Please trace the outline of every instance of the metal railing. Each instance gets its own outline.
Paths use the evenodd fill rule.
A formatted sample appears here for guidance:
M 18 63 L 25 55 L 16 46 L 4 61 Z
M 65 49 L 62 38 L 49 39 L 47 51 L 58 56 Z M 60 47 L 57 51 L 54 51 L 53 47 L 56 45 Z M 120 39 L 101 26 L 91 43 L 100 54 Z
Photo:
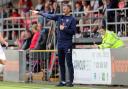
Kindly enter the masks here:
M 106 22 L 108 29 L 113 31 L 117 33 L 118 35 L 122 37 L 126 37 L 128 34 L 127 26 L 128 22 L 127 23 L 128 19 L 127 17 L 128 13 L 128 8 L 124 8 L 120 9 L 106 9 L 107 13 Z
M 78 34 L 81 36 L 75 36 L 74 39 L 77 38 L 82 38 L 93 37 L 97 37 L 95 38 L 99 37 L 98 33 L 96 32 L 99 28 L 98 27 L 101 21 L 101 19 L 105 18 L 106 20 L 106 22 L 108 30 L 111 30 L 115 32 L 120 36 L 126 37 L 128 32 L 127 29 L 127 10 L 128 8 L 124 8 L 122 9 L 106 9 L 106 13 L 105 17 L 102 17 L 98 14 L 100 14 L 99 10 L 95 11 L 91 11 L 85 12 L 88 14 L 86 14 L 83 12 L 75 12 L 71 13 L 76 17 L 77 21 L 77 26 Z M 4 34 L 4 38 L 5 37 L 9 38 L 9 35 L 13 33 L 11 32 L 19 31 L 17 32 L 19 37 L 20 37 L 21 30 L 22 31 L 27 29 L 26 26 L 26 22 L 22 23 L 21 19 L 22 20 L 26 20 L 28 18 L 24 17 L 18 17 L 12 18 L 8 17 L 10 18 L 1 18 L 1 28 Z M 44 24 L 43 24 L 45 28 L 55 29 L 55 25 L 54 28 L 50 28 L 53 27 L 51 23 L 48 27 L 46 21 L 48 19 L 44 19 Z M 31 17 L 29 18 L 31 22 L 30 23 L 30 28 L 32 24 L 32 19 L 34 18 Z M 51 37 L 50 39 L 55 39 L 55 37 Z M 124 15 L 121 14 L 121 12 L 124 12 Z M 109 20 L 111 19 L 112 18 L 113 18 L 113 21 L 111 21 Z M 112 17 L 110 19 L 110 16 Z M 54 32 L 52 35 L 53 36 Z M 13 21 L 14 19 L 14 23 Z M 51 40 L 50 42 L 52 42 Z M 16 21 L 18 22 L 15 22 Z M 50 38 L 50 35 L 49 36 Z
M 32 20 L 36 18 L 37 18 L 36 24 L 37 22 L 38 24 L 38 19 L 43 16 L 33 17 L 35 16 L 30 16 L 29 18 L 23 17 L 13 17 L 5 18 L 1 18 L 1 24 L 0 28 L 1 26 L 0 32 L 2 32 L 4 37 L 8 39 L 8 40 L 13 42 L 14 44 L 14 40 L 15 42 L 16 38 L 20 38 L 21 34 L 21 32 L 27 30 L 31 30 L 32 29 L 32 25 L 34 21 Z M 44 24 L 43 22 L 43 28 L 50 29 L 51 29 L 51 24 L 47 24 L 47 22 L 45 18 L 40 18 L 43 19 Z M 29 23 L 27 21 L 28 19 Z M 16 37 L 15 35 L 16 32 Z
M 58 61 L 58 57 L 55 55 L 56 51 L 57 50 L 31 50 L 27 53 L 26 66 L 26 80 L 27 82 L 42 81 L 48 81 L 57 82 L 59 79 Z

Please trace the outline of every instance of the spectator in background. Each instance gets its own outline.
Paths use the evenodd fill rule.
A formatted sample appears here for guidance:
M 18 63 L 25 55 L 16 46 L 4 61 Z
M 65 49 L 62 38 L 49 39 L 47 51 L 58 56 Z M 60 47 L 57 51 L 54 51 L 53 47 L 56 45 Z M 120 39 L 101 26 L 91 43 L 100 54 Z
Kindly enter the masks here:
M 18 11 L 18 9 L 13 9 L 13 10 L 10 17 L 14 18 L 12 20 L 12 24 L 13 24 L 15 28 L 22 27 L 23 25 L 23 20 L 21 19 L 17 19 L 17 17 L 21 17 L 21 16 Z M 16 18 L 15 19 L 15 17 L 16 17 Z M 22 26 L 21 27 L 21 25 L 22 25 Z
M 17 19 L 18 17 L 22 17 L 21 16 L 18 11 L 18 9 L 13 9 L 13 13 L 12 11 L 10 18 L 11 16 L 12 20 L 10 25 L 11 29 L 12 27 L 16 28 L 20 28 L 23 27 L 24 21 L 23 23 L 23 19 Z M 13 33 L 12 34 L 12 38 L 19 36 L 18 35 L 18 31 L 12 31 Z
M 18 4 L 19 8 L 23 8 L 23 7 L 25 4 L 25 0 L 19 0 Z
M 15 7 L 13 5 L 12 2 L 9 2 L 7 5 L 7 8 L 12 9 Z
M 90 0 L 92 10 L 96 11 L 97 9 L 98 11 L 99 5 L 99 0 Z
M 118 22 L 122 22 L 126 20 L 125 15 L 125 10 L 122 9 L 125 8 L 126 4 L 125 5 L 125 0 L 119 0 L 118 7 L 120 10 L 118 10 L 117 15 L 117 20 Z M 118 36 L 125 36 L 125 24 L 119 23 L 121 24 L 117 24 L 117 28 Z
M 45 8 L 44 8 L 44 11 L 42 11 L 43 13 L 49 13 L 49 14 L 53 14 L 53 12 L 50 12 L 50 5 L 49 5 L 49 2 L 47 2 L 45 3 Z M 50 25 L 51 24 L 51 20 L 47 19 L 48 18 L 40 17 L 38 19 L 40 22 L 46 23 L 45 25 Z M 53 8 L 53 7 L 52 7 Z M 42 18 L 42 19 L 41 18 Z M 42 21 L 41 21 L 42 20 Z
M 36 5 L 35 10 L 39 11 L 43 11 L 45 6 L 45 2 L 47 1 L 43 0 L 38 0 L 38 4 Z
M 49 3 L 50 8 L 50 12 L 51 14 L 55 13 L 59 13 L 60 12 L 59 8 L 60 10 L 59 6 L 55 0 L 50 0 Z
M 8 17 L 10 17 L 13 9 L 15 8 L 12 3 L 13 2 L 9 2 L 6 7 L 8 10 Z
M 29 49 L 31 50 L 35 49 L 37 43 L 40 35 L 40 29 L 38 29 L 38 25 L 37 24 L 33 24 L 32 26 L 32 30 L 33 36 Z
M 49 10 L 50 8 L 49 13 L 52 14 L 55 12 L 55 11 L 53 7 L 53 3 L 51 3 L 53 2 L 49 3 Z
M 104 17 L 104 13 L 102 9 L 99 9 L 99 12 L 97 17 L 95 17 L 93 24 L 97 24 L 102 21 L 102 20 Z M 91 27 L 93 28 L 91 29 L 94 34 L 93 37 L 98 37 L 99 35 L 100 34 L 96 31 L 99 29 L 99 25 L 95 25 Z
M 84 10 L 84 14 L 83 23 L 86 24 L 90 24 L 91 23 L 91 19 L 89 18 L 92 18 L 92 14 L 94 14 L 90 11 L 93 10 L 91 8 L 90 1 L 87 1 L 83 0 L 82 2 Z M 83 32 L 83 36 L 85 37 L 89 37 L 90 35 L 90 30 L 91 32 L 90 26 L 85 26 L 82 30 L 81 28 L 81 32 Z
M 32 32 L 30 30 L 26 30 L 24 34 L 25 34 L 25 38 L 21 49 L 24 50 L 25 50 L 29 49 L 31 42 L 33 35 L 32 37 Z
M 45 4 L 44 11 L 42 12 L 46 13 L 50 13 L 50 7 L 49 2 L 46 2 Z
M 106 10 L 107 9 L 112 9 L 113 7 L 113 0 L 102 0 L 104 5 L 103 7 L 104 13 Z M 107 21 L 110 22 L 114 22 L 115 20 L 115 11 L 107 11 Z M 108 29 L 112 31 L 114 31 L 115 27 L 115 25 L 108 25 Z M 114 1 L 115 1 L 116 0 L 114 0 Z
M 84 13 L 86 17 L 88 15 L 88 11 L 92 10 L 91 9 L 90 1 L 88 1 L 82 0 L 82 4 L 84 9 Z
M 35 14 L 30 14 L 30 12 L 28 12 L 22 15 L 26 17 L 24 21 L 26 29 L 28 30 L 32 30 L 30 28 L 31 24 L 35 24 L 36 23 L 37 25 L 38 20 L 38 16 Z M 32 16 L 32 18 L 29 17 Z
M 16 39 L 17 40 L 13 43 L 17 46 L 18 46 L 18 49 L 21 49 L 25 39 L 25 31 L 22 31 L 20 37 Z
M 60 8 L 57 2 L 55 2 L 53 3 L 54 13 L 60 13 Z
M 8 18 L 6 17 L 10 16 L 9 10 L 5 7 L 3 7 L 3 18 Z
M 78 14 L 74 14 L 78 17 L 82 16 L 78 13 L 80 12 L 83 11 L 82 3 L 77 1 L 75 4 L 75 11 L 73 11 L 77 13 Z
M 125 6 L 125 0 L 119 0 L 118 7 L 118 8 L 123 9 Z
M 25 0 L 25 2 L 26 6 L 30 9 L 28 10 L 32 9 L 33 5 L 31 0 Z
M 38 41 L 35 48 L 37 50 L 45 50 L 46 48 L 46 43 L 48 35 L 48 29 L 43 28 L 42 24 L 40 23 L 38 23 L 38 27 L 37 28 L 41 31 L 40 34 Z
M 79 24 L 79 20 L 78 19 L 82 17 L 81 16 L 84 14 L 78 13 L 83 11 L 83 7 L 81 2 L 77 1 L 75 3 L 75 12 L 74 10 L 75 14 L 76 19 L 77 18 L 77 24 Z M 79 32 L 80 34 L 80 27 L 77 27 L 76 32 L 77 33 L 76 35 L 77 39 L 80 35 Z
M 23 9 L 23 11 L 27 11 L 31 10 L 33 5 L 31 0 L 20 0 L 18 3 L 19 8 Z
M 104 5 L 102 0 L 100 0 L 99 3 L 99 8 L 97 9 L 102 9 L 104 13 L 105 9 L 104 11 Z

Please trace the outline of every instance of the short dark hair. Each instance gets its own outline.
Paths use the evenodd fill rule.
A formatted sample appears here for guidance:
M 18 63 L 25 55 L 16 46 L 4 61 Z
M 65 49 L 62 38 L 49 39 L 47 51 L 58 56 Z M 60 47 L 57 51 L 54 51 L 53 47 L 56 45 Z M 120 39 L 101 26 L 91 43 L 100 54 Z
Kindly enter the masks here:
M 63 7 L 66 6 L 71 10 L 72 9 L 71 5 L 67 4 L 64 4 Z

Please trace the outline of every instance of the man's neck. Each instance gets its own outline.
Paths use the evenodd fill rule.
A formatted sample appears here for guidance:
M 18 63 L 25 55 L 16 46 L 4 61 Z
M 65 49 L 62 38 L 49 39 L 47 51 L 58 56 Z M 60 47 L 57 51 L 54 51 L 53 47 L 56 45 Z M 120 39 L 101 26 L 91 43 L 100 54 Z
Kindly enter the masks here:
M 67 14 L 63 14 L 66 16 L 70 16 L 72 14 L 69 13 Z

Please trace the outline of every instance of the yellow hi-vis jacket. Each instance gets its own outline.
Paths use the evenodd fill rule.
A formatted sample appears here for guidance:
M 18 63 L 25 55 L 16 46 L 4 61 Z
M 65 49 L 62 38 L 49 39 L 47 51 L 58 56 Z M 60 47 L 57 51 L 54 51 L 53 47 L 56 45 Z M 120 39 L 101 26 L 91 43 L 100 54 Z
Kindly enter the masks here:
M 102 37 L 102 43 L 99 45 L 97 46 L 100 48 L 119 48 L 124 46 L 124 42 L 113 32 L 106 30 L 105 36 L 104 34 Z

